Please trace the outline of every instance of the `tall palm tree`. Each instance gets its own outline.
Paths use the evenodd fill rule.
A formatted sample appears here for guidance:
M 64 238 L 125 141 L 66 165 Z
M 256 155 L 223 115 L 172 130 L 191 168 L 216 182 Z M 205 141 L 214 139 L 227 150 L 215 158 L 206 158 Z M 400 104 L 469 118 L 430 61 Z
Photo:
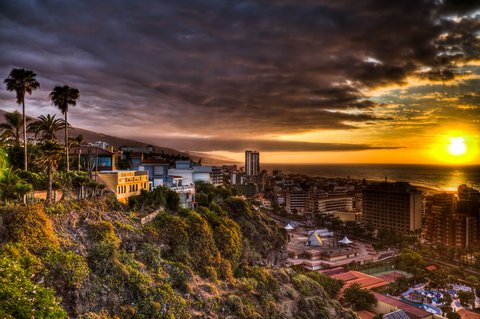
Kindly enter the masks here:
M 63 147 L 54 140 L 46 139 L 39 145 L 39 155 L 36 159 L 38 165 L 44 168 L 46 172 L 48 180 L 48 185 L 45 204 L 47 205 L 51 203 L 52 199 L 53 187 L 53 177 L 58 167 L 58 163 L 61 159 L 63 154 Z
M 22 115 L 17 111 L 10 113 L 6 113 L 4 117 L 6 122 L 0 124 L 0 135 L 4 138 L 13 138 L 18 145 L 20 144 L 21 134 L 23 123 Z M 32 120 L 28 117 L 25 121 L 29 122 Z M 27 129 L 28 131 L 28 126 Z
M 76 170 L 80 171 L 81 167 L 81 146 L 83 145 L 84 141 L 83 135 L 81 134 L 76 137 L 72 138 L 69 138 L 69 147 L 78 147 L 77 153 L 78 159 L 78 169 Z
M 62 118 L 58 118 L 54 115 L 47 114 L 46 116 L 42 115 L 38 118 L 38 120 L 34 122 L 29 125 L 29 129 L 35 132 L 35 136 L 38 137 L 39 134 L 41 138 L 43 140 L 57 141 L 56 132 L 64 128 L 69 125 Z
M 8 77 L 3 81 L 6 85 L 8 91 L 16 91 L 17 104 L 22 104 L 23 124 L 24 155 L 24 170 L 28 171 L 27 144 L 28 144 L 27 137 L 27 124 L 25 108 L 25 96 L 27 92 L 30 96 L 33 90 L 37 89 L 40 85 L 38 81 L 35 78 L 37 74 L 31 70 L 19 69 L 13 68 Z
M 79 98 L 79 90 L 75 88 L 70 87 L 67 85 L 62 86 L 56 86 L 50 94 L 49 97 L 53 104 L 59 108 L 64 116 L 65 123 L 68 123 L 68 119 L 67 115 L 69 106 L 75 106 L 77 101 Z M 69 156 L 68 133 L 68 126 L 65 126 L 65 141 L 66 163 L 66 168 L 69 172 Z

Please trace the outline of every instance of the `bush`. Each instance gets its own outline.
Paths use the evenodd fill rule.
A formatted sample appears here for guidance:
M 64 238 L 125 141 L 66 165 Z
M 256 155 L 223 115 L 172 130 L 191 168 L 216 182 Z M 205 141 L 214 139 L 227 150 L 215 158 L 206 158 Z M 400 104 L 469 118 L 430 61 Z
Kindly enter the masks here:
M 76 289 L 80 288 L 83 282 L 87 277 L 89 273 L 89 269 L 85 257 L 78 255 L 71 251 L 64 252 L 58 249 L 48 249 L 44 254 L 44 264 L 45 268 L 44 272 L 46 281 L 60 291 L 67 289 Z
M 371 291 L 361 288 L 359 284 L 354 284 L 349 287 L 345 289 L 343 298 L 347 305 L 351 306 L 355 310 L 364 310 L 369 308 L 369 307 L 377 304 L 377 300 Z
M 55 235 L 51 221 L 46 214 L 42 205 L 35 205 L 31 206 L 18 206 L 11 208 L 6 208 L 0 209 L 0 216 L 3 217 L 3 222 L 6 230 L 3 236 L 5 241 L 19 242 L 25 244 L 26 247 L 34 251 L 38 251 L 43 247 L 51 245 L 58 247 L 58 241 Z
M 323 295 L 324 293 L 323 288 L 314 280 L 302 274 L 296 274 L 292 279 L 294 285 L 301 294 L 305 296 L 315 296 L 320 294 Z
M 323 274 L 316 272 L 309 272 L 305 275 L 307 276 L 315 281 L 322 286 L 325 291 L 329 296 L 330 298 L 335 299 L 340 290 L 343 286 L 344 284 L 342 281 L 331 278 Z
M 31 275 L 24 270 L 19 263 L 7 257 L 0 257 L 0 314 L 2 317 L 19 319 L 44 318 L 52 319 L 63 318 L 67 318 L 67 314 L 61 307 L 52 290 L 33 283 L 31 280 Z

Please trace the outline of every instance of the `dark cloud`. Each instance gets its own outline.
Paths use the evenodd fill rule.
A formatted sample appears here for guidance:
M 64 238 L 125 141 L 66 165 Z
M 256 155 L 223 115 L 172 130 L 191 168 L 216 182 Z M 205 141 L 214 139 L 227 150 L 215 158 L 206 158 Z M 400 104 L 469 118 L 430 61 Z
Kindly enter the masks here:
M 355 129 L 360 123 L 393 119 L 371 113 L 378 106 L 364 94 L 366 89 L 392 84 L 403 84 L 406 77 L 429 67 L 424 76 L 431 79 L 451 79 L 456 76 L 455 63 L 478 58 L 480 45 L 478 37 L 480 19 L 473 12 L 480 7 L 476 1 L 405 0 L 389 1 L 372 0 L 276 1 L 152 1 L 23 1 L 8 0 L 0 2 L 0 73 L 6 76 L 12 67 L 29 67 L 39 74 L 42 89 L 29 98 L 30 107 L 42 111 L 51 109 L 47 100 L 48 92 L 54 85 L 65 83 L 79 87 L 81 94 L 81 104 L 73 109 L 71 119 L 75 125 L 133 137 L 156 134 L 160 137 L 165 133 L 247 137 L 328 129 Z M 0 105 L 10 108 L 14 97 L 10 93 L 0 91 Z
M 379 146 L 363 144 L 333 143 L 296 142 L 290 141 L 277 141 L 257 139 L 248 140 L 246 139 L 229 139 L 214 137 L 216 138 L 162 138 L 162 145 L 169 147 L 175 147 L 182 150 L 187 150 L 201 152 L 214 152 L 219 151 L 242 152 L 246 149 L 255 149 L 264 152 L 302 152 L 335 151 L 356 151 L 386 149 L 398 149 L 403 147 L 393 146 Z

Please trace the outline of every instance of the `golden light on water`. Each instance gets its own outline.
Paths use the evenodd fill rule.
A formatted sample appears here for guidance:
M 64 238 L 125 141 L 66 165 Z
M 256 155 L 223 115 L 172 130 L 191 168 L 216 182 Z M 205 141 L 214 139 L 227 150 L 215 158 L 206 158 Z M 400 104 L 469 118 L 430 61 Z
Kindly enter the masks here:
M 462 155 L 466 153 L 467 151 L 467 147 L 465 143 L 465 139 L 462 137 L 456 137 L 454 138 L 450 138 L 450 143 L 448 146 L 448 152 L 453 155 Z

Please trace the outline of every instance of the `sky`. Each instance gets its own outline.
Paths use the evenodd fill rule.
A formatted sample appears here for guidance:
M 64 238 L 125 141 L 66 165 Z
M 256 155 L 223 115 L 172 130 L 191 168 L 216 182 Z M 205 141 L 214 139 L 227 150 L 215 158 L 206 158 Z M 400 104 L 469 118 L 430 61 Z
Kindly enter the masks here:
M 47 98 L 54 86 L 66 84 L 80 89 L 80 101 L 69 113 L 69 121 L 75 126 L 182 150 L 217 154 L 241 161 L 245 149 L 260 150 L 262 162 L 327 163 L 401 163 L 480 164 L 480 5 L 479 1 L 417 0 L 346 0 L 168 1 L 66 1 L 2 0 L 0 4 L 0 75 L 6 78 L 13 67 L 35 70 L 41 87 L 27 98 L 27 113 L 33 116 L 58 112 Z M 14 94 L 3 87 L 0 91 L 0 109 L 11 111 L 18 109 Z M 460 155 L 451 149 L 459 138 L 464 150 Z

